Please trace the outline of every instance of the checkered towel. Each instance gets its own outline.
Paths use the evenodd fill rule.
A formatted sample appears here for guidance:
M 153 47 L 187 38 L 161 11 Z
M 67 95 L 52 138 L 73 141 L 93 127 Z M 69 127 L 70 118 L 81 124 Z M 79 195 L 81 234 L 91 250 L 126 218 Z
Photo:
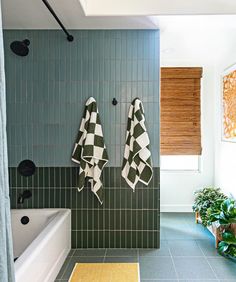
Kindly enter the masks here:
M 91 184 L 91 188 L 92 192 L 96 195 L 101 205 L 103 201 L 102 185 L 101 178 L 102 170 L 108 161 L 108 157 L 106 147 L 104 143 L 102 129 L 99 115 L 96 102 L 94 98 L 90 97 L 86 103 L 84 114 L 81 123 L 80 128 L 74 148 L 72 155 L 72 161 L 80 164 L 79 177 L 79 185 L 78 189 L 80 192 L 83 188 L 85 183 L 85 178 L 88 177 Z
M 147 185 L 148 185 L 152 177 L 153 172 L 151 162 L 151 154 L 149 148 L 150 143 L 148 134 L 146 129 L 144 112 L 142 103 L 137 97 L 132 103 L 129 110 L 128 121 L 127 127 L 126 140 L 122 170 L 122 175 L 130 187 L 134 190 L 136 185 L 139 181 Z

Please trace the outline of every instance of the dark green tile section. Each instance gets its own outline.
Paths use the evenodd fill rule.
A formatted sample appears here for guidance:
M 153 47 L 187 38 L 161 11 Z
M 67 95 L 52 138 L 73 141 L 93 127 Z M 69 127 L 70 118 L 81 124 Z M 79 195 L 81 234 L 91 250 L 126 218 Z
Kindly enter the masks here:
M 16 168 L 9 168 L 11 204 L 12 208 L 70 208 L 72 211 L 72 248 L 134 248 L 138 247 L 145 248 L 157 248 L 159 245 L 159 201 L 160 197 L 159 182 L 159 168 L 154 168 L 154 178 L 149 187 L 143 187 L 140 185 L 134 193 L 124 182 L 122 187 L 121 182 L 120 168 L 105 168 L 103 173 L 104 183 L 104 204 L 101 206 L 87 184 L 82 192 L 78 192 L 77 185 L 78 168 L 73 167 L 69 168 L 57 167 L 41 167 L 36 169 L 34 176 L 30 177 L 24 177 L 19 174 Z M 22 205 L 17 205 L 17 197 L 25 189 L 30 189 L 32 192 L 32 198 L 28 200 Z M 109 180 L 114 174 L 115 176 L 109 188 Z

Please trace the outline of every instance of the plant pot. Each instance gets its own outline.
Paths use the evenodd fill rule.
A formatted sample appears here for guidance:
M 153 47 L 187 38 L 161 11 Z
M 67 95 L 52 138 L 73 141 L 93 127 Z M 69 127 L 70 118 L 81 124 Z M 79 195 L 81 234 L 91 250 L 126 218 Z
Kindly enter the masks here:
M 214 223 L 206 228 L 212 233 L 215 238 L 215 247 L 218 248 L 218 245 L 219 243 L 222 239 L 221 235 L 222 231 L 222 227 L 217 227 L 216 223 Z M 200 223 L 200 225 L 202 221 L 201 220 L 200 214 L 197 211 L 195 214 L 195 219 L 196 223 Z
M 236 223 L 232 223 L 230 226 L 230 229 L 229 229 L 232 233 L 236 235 Z
M 210 232 L 212 233 L 215 238 L 215 247 L 218 248 L 218 245 L 221 240 L 222 242 L 222 235 L 221 235 L 224 230 L 230 231 L 234 234 L 236 235 L 236 223 L 234 223 L 227 225 L 222 225 L 218 227 L 216 223 L 211 223 L 213 224 L 207 227 Z M 200 223 L 200 225 L 202 221 L 201 220 L 200 214 L 197 212 L 195 214 L 195 219 L 196 223 Z

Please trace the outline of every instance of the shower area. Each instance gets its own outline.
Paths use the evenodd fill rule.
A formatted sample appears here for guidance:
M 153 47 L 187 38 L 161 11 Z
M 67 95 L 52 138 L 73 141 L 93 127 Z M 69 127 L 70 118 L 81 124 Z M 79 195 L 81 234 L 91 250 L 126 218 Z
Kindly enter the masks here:
M 131 248 L 141 247 L 158 248 L 159 242 L 159 119 L 156 113 L 159 106 L 159 31 L 91 30 L 73 31 L 74 42 L 67 42 L 60 30 L 5 30 L 4 35 L 6 68 L 8 135 L 10 190 L 12 208 L 69 208 L 72 212 L 72 226 L 71 235 L 73 248 L 95 248 L 100 247 Z M 104 204 L 100 205 L 89 189 L 84 189 L 80 194 L 77 190 L 78 167 L 71 162 L 71 154 L 82 115 L 85 100 L 91 96 L 95 97 L 98 103 L 109 157 L 109 162 L 103 171 L 104 197 Z M 122 179 L 121 173 L 128 109 L 131 102 L 137 96 L 143 101 L 151 144 L 154 176 L 148 188 L 140 183 L 134 193 Z M 23 39 L 30 39 L 30 45 L 25 44 L 25 40 L 21 43 L 29 53 L 24 57 L 16 56 L 9 47 L 16 40 L 20 41 Z M 37 167 L 31 176 L 23 176 L 19 170 L 19 164 L 25 160 L 31 160 Z M 28 198 L 22 204 L 18 204 L 18 197 L 26 190 L 30 190 L 32 197 Z M 116 107 L 111 104 L 114 97 L 119 101 Z M 30 165 L 26 169 L 30 170 Z
M 55 267 L 57 273 L 70 249 L 87 248 L 159 248 L 160 236 L 160 197 L 159 156 L 159 117 L 157 113 L 159 106 L 159 30 L 72 30 L 74 41 L 68 42 L 60 30 L 4 30 L 7 107 L 7 126 L 11 207 L 15 216 L 20 213 L 19 220 L 26 216 L 31 224 L 39 224 L 46 220 L 36 235 L 47 232 L 48 222 L 56 222 L 54 217 L 44 216 L 43 210 L 67 211 L 71 220 L 64 224 L 64 239 L 58 239 L 62 248 L 61 262 Z M 86 101 L 91 96 L 97 100 L 103 131 L 109 157 L 109 161 L 102 174 L 104 199 L 102 206 L 90 190 L 88 182 L 82 192 L 77 192 L 79 167 L 71 161 L 71 155 Z M 134 193 L 121 176 L 121 168 L 123 159 L 128 111 L 131 101 L 138 96 L 142 102 L 145 110 L 147 128 L 150 138 L 153 167 L 153 178 L 147 187 L 139 182 Z M 22 257 L 29 259 L 25 254 L 30 252 L 34 240 L 22 247 Z M 28 224 L 16 222 L 25 230 Z M 21 255 L 14 264 L 21 264 Z M 117 104 L 113 103 L 115 97 Z M 42 216 L 34 216 L 35 213 Z M 15 253 L 15 259 L 19 255 Z

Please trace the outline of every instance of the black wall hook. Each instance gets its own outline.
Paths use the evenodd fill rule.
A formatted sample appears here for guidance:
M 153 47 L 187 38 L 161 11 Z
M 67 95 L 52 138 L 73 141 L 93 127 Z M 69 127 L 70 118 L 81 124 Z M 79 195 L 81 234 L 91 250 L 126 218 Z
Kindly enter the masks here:
M 117 98 L 113 98 L 112 103 L 115 107 L 118 103 L 119 102 L 115 99 Z

